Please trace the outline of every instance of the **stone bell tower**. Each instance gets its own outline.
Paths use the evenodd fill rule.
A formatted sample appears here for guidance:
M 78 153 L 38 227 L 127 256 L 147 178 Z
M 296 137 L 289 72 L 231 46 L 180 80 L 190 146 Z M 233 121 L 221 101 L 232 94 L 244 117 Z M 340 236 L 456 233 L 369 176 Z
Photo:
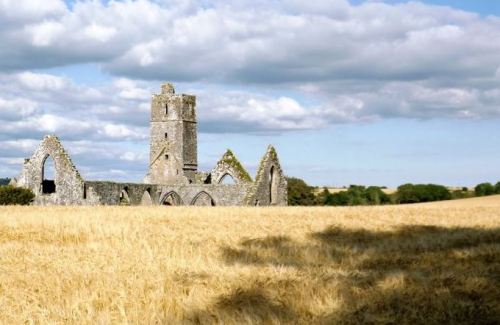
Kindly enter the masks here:
M 191 95 L 179 94 L 175 94 L 175 90 L 172 84 L 168 83 L 161 86 L 161 93 L 157 94 L 153 94 L 151 106 L 150 145 L 150 158 L 149 171 L 145 179 L 145 183 L 156 184 L 188 184 L 194 182 L 197 169 L 197 132 L 196 109 L 196 97 Z

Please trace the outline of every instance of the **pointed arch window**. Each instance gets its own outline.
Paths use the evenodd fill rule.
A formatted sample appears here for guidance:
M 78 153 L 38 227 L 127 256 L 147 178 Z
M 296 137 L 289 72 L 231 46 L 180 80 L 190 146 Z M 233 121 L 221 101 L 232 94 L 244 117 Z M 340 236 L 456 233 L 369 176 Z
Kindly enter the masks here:
M 220 184 L 229 185 L 235 185 L 236 183 L 236 182 L 233 176 L 227 173 L 221 178 L 219 182 Z
M 208 193 L 203 191 L 196 195 L 191 204 L 191 205 L 198 206 L 214 206 L 216 205 L 214 200 L 213 199 Z
M 42 182 L 41 186 L 42 194 L 51 194 L 56 192 L 55 175 L 55 163 L 53 158 L 49 155 L 47 155 L 47 156 L 44 160 L 42 167 Z
M 179 195 L 175 192 L 170 192 L 164 197 L 162 201 L 162 205 L 167 206 L 175 206 L 182 205 L 182 201 Z

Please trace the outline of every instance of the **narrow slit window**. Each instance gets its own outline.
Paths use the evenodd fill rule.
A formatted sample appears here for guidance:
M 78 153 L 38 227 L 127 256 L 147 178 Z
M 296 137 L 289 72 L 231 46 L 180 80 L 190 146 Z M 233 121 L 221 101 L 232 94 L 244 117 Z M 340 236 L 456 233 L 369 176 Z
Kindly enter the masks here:
M 165 104 L 165 115 L 168 115 L 169 109 L 168 104 Z
M 169 154 L 165 155 L 165 160 L 168 160 L 169 159 L 169 155 L 167 155 Z
M 168 133 L 166 133 L 164 134 L 165 140 L 168 140 Z

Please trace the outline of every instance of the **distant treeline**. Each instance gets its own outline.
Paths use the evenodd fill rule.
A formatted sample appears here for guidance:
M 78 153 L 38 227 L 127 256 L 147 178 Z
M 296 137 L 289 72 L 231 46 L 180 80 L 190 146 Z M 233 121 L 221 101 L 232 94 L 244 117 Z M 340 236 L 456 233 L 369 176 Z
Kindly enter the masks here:
M 366 205 L 379 205 L 392 203 L 389 195 L 383 192 L 381 188 L 373 186 L 368 187 L 356 185 L 351 185 L 347 190 L 336 193 L 330 193 L 328 189 L 324 188 L 316 197 L 316 201 L 318 205 L 343 206 Z
M 489 195 L 500 194 L 500 181 L 495 185 L 488 183 L 478 184 L 472 192 L 466 187 L 451 191 L 445 186 L 433 184 L 406 184 L 399 186 L 394 193 L 388 194 L 383 191 L 386 187 L 352 185 L 343 191 L 332 193 L 326 187 L 321 190 L 315 187 L 310 186 L 302 180 L 297 178 L 288 178 L 288 193 L 289 205 L 322 206 L 347 206 L 370 205 L 398 204 L 419 203 L 447 200 Z
M 497 194 L 500 194 L 500 182 L 497 182 L 495 186 L 490 183 L 484 183 L 478 184 L 475 188 L 475 195 L 478 196 L 485 196 Z
M 386 187 L 352 185 L 342 191 L 335 193 L 331 193 L 326 187 L 321 190 L 316 187 L 309 186 L 306 182 L 301 179 L 291 177 L 286 179 L 288 180 L 288 197 L 289 205 L 298 206 L 348 206 L 371 205 L 400 204 L 417 203 L 457 199 L 478 196 L 484 196 L 500 194 L 500 181 L 494 185 L 490 183 L 484 183 L 478 184 L 472 192 L 466 187 L 456 190 L 451 191 L 445 186 L 433 184 L 406 184 L 399 186 L 394 193 L 388 194 L 383 191 Z M 0 178 L 0 205 L 11 204 L 29 204 L 34 197 L 33 193 L 29 190 L 16 188 L 7 185 L 11 182 L 9 178 Z
M 10 178 L 0 178 L 0 186 L 7 185 L 9 184 L 10 180 Z

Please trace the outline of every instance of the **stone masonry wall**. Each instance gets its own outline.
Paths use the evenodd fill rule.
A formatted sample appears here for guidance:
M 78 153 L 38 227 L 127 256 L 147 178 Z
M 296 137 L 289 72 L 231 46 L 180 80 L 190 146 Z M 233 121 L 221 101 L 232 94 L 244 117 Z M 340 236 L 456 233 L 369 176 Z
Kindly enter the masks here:
M 56 136 L 47 136 L 43 140 L 31 158 L 26 160 L 20 176 L 16 181 L 16 185 L 31 189 L 36 194 L 35 204 L 42 205 L 158 205 L 168 200 L 169 195 L 179 198 L 172 201 L 179 205 L 204 205 L 227 206 L 250 205 L 270 205 L 270 193 L 273 189 L 269 175 L 271 167 L 275 168 L 274 180 L 275 186 L 276 205 L 286 205 L 286 182 L 282 174 L 277 155 L 271 146 L 263 159 L 258 173 L 256 183 L 252 182 L 250 176 L 241 176 L 245 171 L 231 152 L 225 154 L 214 170 L 214 177 L 220 177 L 228 172 L 236 177 L 237 183 L 232 185 L 218 184 L 174 184 L 170 185 L 123 183 L 100 181 L 84 181 Z M 43 164 L 49 155 L 54 159 L 56 193 L 43 194 L 41 189 Z
M 205 200 L 207 196 L 211 198 L 215 206 L 234 206 L 241 205 L 248 192 L 252 187 L 248 184 L 224 185 L 174 185 L 168 186 L 144 184 L 103 182 L 97 181 L 89 181 L 85 183 L 87 190 L 87 198 L 100 205 L 119 205 L 124 203 L 119 201 L 123 190 L 126 191 L 129 205 L 149 205 L 144 203 L 144 196 L 147 191 L 150 197 L 153 205 L 161 205 L 170 195 L 174 195 L 180 199 L 177 205 L 203 205 L 200 203 Z M 196 202 L 198 198 L 200 202 Z
M 278 157 L 274 147 L 270 146 L 263 158 L 259 167 L 253 188 L 245 199 L 243 205 L 270 205 L 285 206 L 288 204 L 287 193 L 287 182 L 280 165 Z
M 245 169 L 232 152 L 231 150 L 227 150 L 226 152 L 215 166 L 210 175 L 212 184 L 219 184 L 223 178 L 227 175 L 232 177 L 236 183 L 252 183 L 252 178 Z
M 197 134 L 196 111 L 196 96 L 181 94 L 176 94 L 173 85 L 169 84 L 163 84 L 161 93 L 153 95 L 151 106 L 150 161 L 149 171 L 145 179 L 145 183 L 164 184 L 178 184 L 194 182 L 197 168 Z
M 151 198 L 151 201 L 156 202 L 159 200 L 159 195 L 158 190 L 160 187 L 156 185 L 129 183 L 120 183 L 104 181 L 87 181 L 85 184 L 87 188 L 87 197 L 98 202 L 99 205 L 121 205 L 120 198 L 122 191 L 126 192 L 128 199 L 128 205 L 142 205 L 142 200 L 145 192 L 147 191 Z
M 94 202 L 84 201 L 84 181 L 56 136 L 46 136 L 34 153 L 32 157 L 26 160 L 20 175 L 16 182 L 18 186 L 28 188 L 36 195 L 35 200 L 35 204 L 41 205 L 56 204 L 60 205 L 77 204 L 91 204 Z M 54 161 L 54 166 L 55 172 L 54 177 L 55 189 L 55 193 L 47 194 L 43 194 L 42 190 L 43 172 L 44 165 L 49 155 Z

